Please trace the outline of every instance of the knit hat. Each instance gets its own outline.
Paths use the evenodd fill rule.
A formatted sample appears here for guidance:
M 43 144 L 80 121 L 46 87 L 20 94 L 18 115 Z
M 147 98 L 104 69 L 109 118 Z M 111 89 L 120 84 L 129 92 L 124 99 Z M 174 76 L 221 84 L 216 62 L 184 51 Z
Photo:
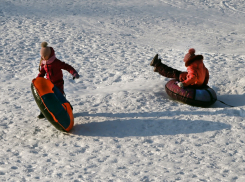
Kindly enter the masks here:
M 190 60 L 194 55 L 195 57 L 195 50 L 196 49 L 193 48 L 189 49 L 189 50 L 187 54 L 186 54 L 184 58 L 184 62 L 186 62 Z
M 47 42 L 43 42 L 41 43 L 41 47 L 40 54 L 42 58 L 49 56 L 48 57 L 49 59 L 51 52 L 51 51 L 50 47 L 46 46 L 49 44 Z

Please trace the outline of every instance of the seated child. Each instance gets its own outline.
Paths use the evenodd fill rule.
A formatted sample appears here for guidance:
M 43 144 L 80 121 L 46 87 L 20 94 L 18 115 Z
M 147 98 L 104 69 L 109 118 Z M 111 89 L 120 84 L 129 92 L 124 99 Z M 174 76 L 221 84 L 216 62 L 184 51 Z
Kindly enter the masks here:
M 184 59 L 185 65 L 187 68 L 187 72 L 182 72 L 173 68 L 169 67 L 161 62 L 161 59 L 158 59 L 158 54 L 154 57 L 150 64 L 152 66 L 154 66 L 154 72 L 158 72 L 161 75 L 168 78 L 174 78 L 179 81 L 178 86 L 181 87 L 185 87 L 189 86 L 196 87 L 202 87 L 207 85 L 208 84 L 209 76 L 209 72 L 207 68 L 205 66 L 203 62 L 203 56 L 201 55 L 195 55 L 195 49 L 191 48 L 185 56 Z

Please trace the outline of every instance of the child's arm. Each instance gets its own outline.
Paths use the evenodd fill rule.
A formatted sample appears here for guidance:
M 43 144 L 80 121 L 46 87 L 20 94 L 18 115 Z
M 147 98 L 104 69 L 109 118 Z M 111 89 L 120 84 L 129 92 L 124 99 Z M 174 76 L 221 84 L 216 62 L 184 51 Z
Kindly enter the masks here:
M 61 69 L 63 69 L 69 72 L 73 77 L 73 79 L 78 78 L 79 78 L 79 75 L 77 71 L 70 65 L 64 62 L 60 61 L 60 65 L 59 63 Z
M 181 72 L 179 76 L 179 81 L 181 82 L 187 79 L 188 72 Z
M 209 72 L 207 68 L 206 71 L 206 75 L 203 85 L 207 85 L 209 80 Z
M 44 65 L 41 65 L 41 69 L 37 77 L 44 77 L 46 73 L 45 68 L 44 70 Z
M 188 73 L 187 78 L 186 80 L 182 82 L 184 87 L 194 84 L 195 84 L 197 76 L 195 75 L 197 74 L 189 74 Z

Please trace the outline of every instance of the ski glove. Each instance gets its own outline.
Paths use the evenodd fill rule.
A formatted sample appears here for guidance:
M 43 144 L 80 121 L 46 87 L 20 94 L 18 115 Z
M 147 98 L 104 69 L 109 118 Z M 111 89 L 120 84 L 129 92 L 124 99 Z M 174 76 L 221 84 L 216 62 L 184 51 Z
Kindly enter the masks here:
M 184 87 L 183 83 L 182 82 L 178 82 L 178 84 L 177 85 L 182 88 Z
M 78 73 L 75 73 L 73 76 L 73 80 L 76 79 L 78 79 L 80 77 Z

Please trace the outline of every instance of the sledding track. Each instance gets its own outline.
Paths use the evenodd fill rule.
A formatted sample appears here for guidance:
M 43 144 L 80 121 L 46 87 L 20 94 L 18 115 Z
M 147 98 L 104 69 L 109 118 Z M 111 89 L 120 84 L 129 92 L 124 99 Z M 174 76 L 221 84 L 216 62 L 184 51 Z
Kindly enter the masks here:
M 233 1 L 221 1 L 220 3 L 220 7 L 225 9 L 229 9 L 235 12 L 241 13 L 245 13 L 245 11 L 241 11 L 245 9 L 244 2 L 240 2 L 239 4 L 239 2 L 235 2 L 235 6 L 232 2 Z

